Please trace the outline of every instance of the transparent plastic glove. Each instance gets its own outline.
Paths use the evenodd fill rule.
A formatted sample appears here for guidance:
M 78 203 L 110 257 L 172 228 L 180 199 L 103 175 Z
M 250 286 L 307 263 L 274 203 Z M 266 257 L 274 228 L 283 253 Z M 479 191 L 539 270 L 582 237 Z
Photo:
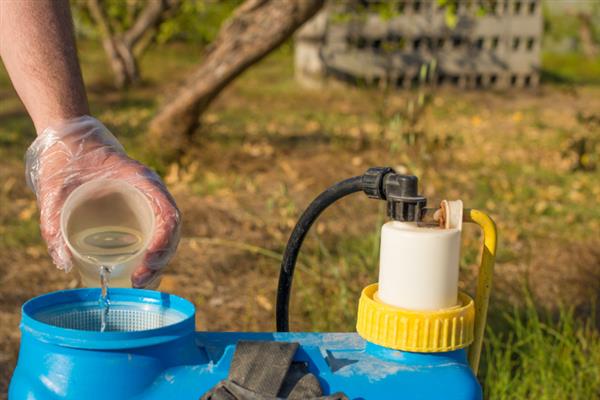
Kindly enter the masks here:
M 47 244 L 50 255 L 58 268 L 68 271 L 72 268 L 71 254 L 61 233 L 60 226 L 60 214 L 63 204 L 70 193 L 81 184 L 97 178 L 123 180 L 137 188 L 148 197 L 155 215 L 155 230 L 143 262 L 134 271 L 131 278 L 133 287 L 156 287 L 159 282 L 160 273 L 174 253 L 179 241 L 180 214 L 174 200 L 156 173 L 140 163 L 128 157 L 119 142 L 100 121 L 88 116 L 82 116 L 45 129 L 32 144 L 26 154 L 26 177 L 28 185 L 35 192 L 40 212 L 40 221 L 41 233 Z

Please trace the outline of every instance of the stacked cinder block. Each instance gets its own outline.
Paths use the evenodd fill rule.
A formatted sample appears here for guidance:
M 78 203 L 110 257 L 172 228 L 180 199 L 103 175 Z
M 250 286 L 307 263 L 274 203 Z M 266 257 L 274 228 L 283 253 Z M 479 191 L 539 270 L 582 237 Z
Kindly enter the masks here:
M 542 31 L 542 17 L 541 0 L 495 0 L 473 1 L 459 0 L 456 12 L 457 24 L 452 28 L 446 23 L 445 10 L 438 6 L 437 1 L 409 0 L 393 2 L 398 11 L 392 18 L 384 19 L 375 10 L 376 0 L 364 0 L 365 12 L 350 18 L 338 18 L 349 11 L 338 5 L 326 8 L 300 29 L 295 41 L 295 66 L 297 78 L 304 84 L 311 86 L 319 85 L 329 78 L 372 84 L 388 83 L 401 87 L 410 87 L 418 81 L 421 66 L 435 60 L 437 68 L 427 79 L 438 84 L 447 84 L 465 88 L 491 88 L 536 87 L 539 81 L 540 54 Z M 479 11 L 482 3 L 486 11 L 482 16 Z

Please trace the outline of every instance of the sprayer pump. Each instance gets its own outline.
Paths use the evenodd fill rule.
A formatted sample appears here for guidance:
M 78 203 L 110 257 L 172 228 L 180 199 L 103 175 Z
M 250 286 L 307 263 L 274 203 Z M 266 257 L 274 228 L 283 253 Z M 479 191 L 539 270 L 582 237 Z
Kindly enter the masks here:
M 372 167 L 363 174 L 336 183 L 317 196 L 300 217 L 290 236 L 282 260 L 277 293 L 276 322 L 278 332 L 289 332 L 289 303 L 295 265 L 302 244 L 310 228 L 322 212 L 336 201 L 350 194 L 363 191 L 369 198 L 387 201 L 387 214 L 391 220 L 382 226 L 379 273 L 379 283 L 367 286 L 361 294 L 357 318 L 357 332 L 366 341 L 391 349 L 424 353 L 452 351 L 469 347 L 469 361 L 475 373 L 478 367 L 490 294 L 496 246 L 496 227 L 490 217 L 479 210 L 464 208 L 461 200 L 449 201 L 443 200 L 438 207 L 426 208 L 427 200 L 418 190 L 417 176 L 399 174 L 389 167 Z M 483 248 L 475 301 L 458 289 L 461 234 L 463 223 L 475 223 L 483 231 Z
M 387 201 L 387 214 L 393 221 L 408 222 L 418 222 L 422 220 L 427 202 L 426 198 L 418 193 L 418 180 L 417 176 L 397 174 L 392 167 L 371 167 L 363 175 L 350 178 L 335 184 L 324 191 L 312 202 L 301 216 L 290 237 L 283 257 L 278 286 L 276 319 L 278 331 L 289 331 L 288 319 L 290 292 L 295 266 L 299 251 L 305 237 L 313 223 L 324 210 L 338 200 L 350 194 L 362 191 L 370 198 Z

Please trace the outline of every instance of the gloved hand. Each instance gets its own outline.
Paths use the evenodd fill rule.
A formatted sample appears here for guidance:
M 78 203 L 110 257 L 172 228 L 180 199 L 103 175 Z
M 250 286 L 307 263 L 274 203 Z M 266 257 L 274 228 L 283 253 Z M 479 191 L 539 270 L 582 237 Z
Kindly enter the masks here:
M 83 116 L 47 128 L 36 139 L 26 153 L 26 177 L 28 185 L 35 193 L 40 211 L 40 220 L 41 233 L 47 244 L 50 255 L 58 268 L 68 271 L 72 268 L 71 254 L 61 233 L 60 226 L 60 214 L 63 204 L 70 193 L 81 184 L 96 178 L 123 180 L 140 190 L 149 200 L 155 213 L 155 230 L 143 262 L 134 271 L 131 278 L 133 287 L 157 286 L 161 270 L 173 255 L 179 241 L 180 215 L 174 200 L 156 173 L 140 163 L 128 157 L 118 141 L 101 122 L 89 116 Z

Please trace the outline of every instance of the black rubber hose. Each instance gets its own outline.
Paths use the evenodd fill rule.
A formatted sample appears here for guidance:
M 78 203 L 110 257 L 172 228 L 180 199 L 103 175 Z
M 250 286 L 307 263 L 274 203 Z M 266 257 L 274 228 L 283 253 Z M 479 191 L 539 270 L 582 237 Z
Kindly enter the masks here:
M 276 316 L 277 332 L 285 332 L 289 331 L 289 305 L 291 288 L 295 266 L 301 246 L 308 232 L 312 225 L 318 217 L 325 209 L 338 200 L 346 196 L 363 190 L 363 176 L 356 176 L 337 183 L 330 187 L 319 195 L 308 207 L 301 216 L 292 233 L 288 241 L 282 261 L 279 279 L 277 295 Z

